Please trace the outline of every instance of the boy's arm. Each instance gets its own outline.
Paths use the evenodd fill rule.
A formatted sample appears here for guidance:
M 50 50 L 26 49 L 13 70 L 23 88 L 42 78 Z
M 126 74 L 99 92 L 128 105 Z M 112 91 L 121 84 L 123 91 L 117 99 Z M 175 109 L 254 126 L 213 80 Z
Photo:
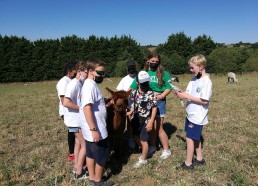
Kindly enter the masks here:
M 63 102 L 63 106 L 64 106 L 71 109 L 78 110 L 79 110 L 79 106 L 73 103 L 71 99 L 67 97 L 65 97 Z
M 178 98 L 182 99 L 186 99 L 193 102 L 203 105 L 205 105 L 209 103 L 209 100 L 207 100 L 200 98 L 195 97 L 190 95 L 185 92 L 178 91 L 180 92 L 175 92 L 175 94 Z
M 152 113 L 147 125 L 146 128 L 147 131 L 151 131 L 153 127 L 153 123 L 154 123 L 157 111 L 157 107 L 152 107 Z
M 83 108 L 83 109 L 85 116 L 87 122 L 92 133 L 93 139 L 95 141 L 99 141 L 100 139 L 100 135 L 98 131 L 97 132 L 97 127 L 94 121 L 93 117 L 92 108 L 93 104 L 88 104 L 84 107 Z
M 64 100 L 64 95 L 60 95 L 60 99 L 63 106 Z

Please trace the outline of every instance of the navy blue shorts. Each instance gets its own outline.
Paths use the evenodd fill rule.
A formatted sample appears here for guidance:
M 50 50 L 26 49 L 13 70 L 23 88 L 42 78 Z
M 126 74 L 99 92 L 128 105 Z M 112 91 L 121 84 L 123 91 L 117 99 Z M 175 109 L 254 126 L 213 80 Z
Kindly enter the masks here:
M 166 98 L 165 98 L 161 100 L 157 100 L 157 110 L 156 117 L 165 117 L 166 113 Z
M 90 142 L 86 140 L 86 157 L 96 160 L 94 161 L 99 165 L 104 166 L 108 160 L 109 159 L 110 149 L 109 145 L 108 140 L 106 137 L 105 139 L 101 140 L 98 142 Z
M 186 118 L 185 123 L 185 127 L 186 137 L 194 140 L 200 141 L 202 133 L 203 125 L 198 125 L 191 122 Z
M 148 141 L 149 139 L 149 132 L 146 131 L 146 122 L 145 124 L 146 118 L 140 117 L 138 115 L 134 115 L 134 116 L 130 123 L 131 123 L 132 128 L 133 132 L 133 135 L 139 137 L 141 141 Z

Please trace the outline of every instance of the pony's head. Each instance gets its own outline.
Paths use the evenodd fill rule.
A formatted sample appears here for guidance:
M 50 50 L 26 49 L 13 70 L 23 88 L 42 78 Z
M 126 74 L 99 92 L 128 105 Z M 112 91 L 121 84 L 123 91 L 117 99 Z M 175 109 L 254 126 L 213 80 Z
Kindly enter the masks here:
M 115 111 L 125 111 L 128 105 L 128 98 L 131 92 L 131 90 L 127 92 L 127 91 L 122 90 L 118 91 L 114 91 L 110 89 L 107 86 L 106 89 L 111 95 L 111 97 Z

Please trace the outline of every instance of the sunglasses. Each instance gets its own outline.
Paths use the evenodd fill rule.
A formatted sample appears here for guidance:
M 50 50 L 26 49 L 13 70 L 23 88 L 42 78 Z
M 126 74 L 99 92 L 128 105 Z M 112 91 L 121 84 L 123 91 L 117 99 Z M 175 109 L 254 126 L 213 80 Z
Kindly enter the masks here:
M 106 71 L 103 71 L 95 70 L 98 75 L 104 77 L 106 75 L 105 72 Z

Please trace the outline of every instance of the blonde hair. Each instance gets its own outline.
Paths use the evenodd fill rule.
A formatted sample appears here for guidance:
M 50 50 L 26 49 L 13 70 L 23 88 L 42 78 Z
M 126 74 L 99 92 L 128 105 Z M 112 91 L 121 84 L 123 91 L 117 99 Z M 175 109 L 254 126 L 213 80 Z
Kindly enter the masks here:
M 207 62 L 207 61 L 205 57 L 203 56 L 205 55 L 200 54 L 199 55 L 193 56 L 188 62 L 188 64 L 192 63 L 198 66 L 203 65 L 205 69 Z

